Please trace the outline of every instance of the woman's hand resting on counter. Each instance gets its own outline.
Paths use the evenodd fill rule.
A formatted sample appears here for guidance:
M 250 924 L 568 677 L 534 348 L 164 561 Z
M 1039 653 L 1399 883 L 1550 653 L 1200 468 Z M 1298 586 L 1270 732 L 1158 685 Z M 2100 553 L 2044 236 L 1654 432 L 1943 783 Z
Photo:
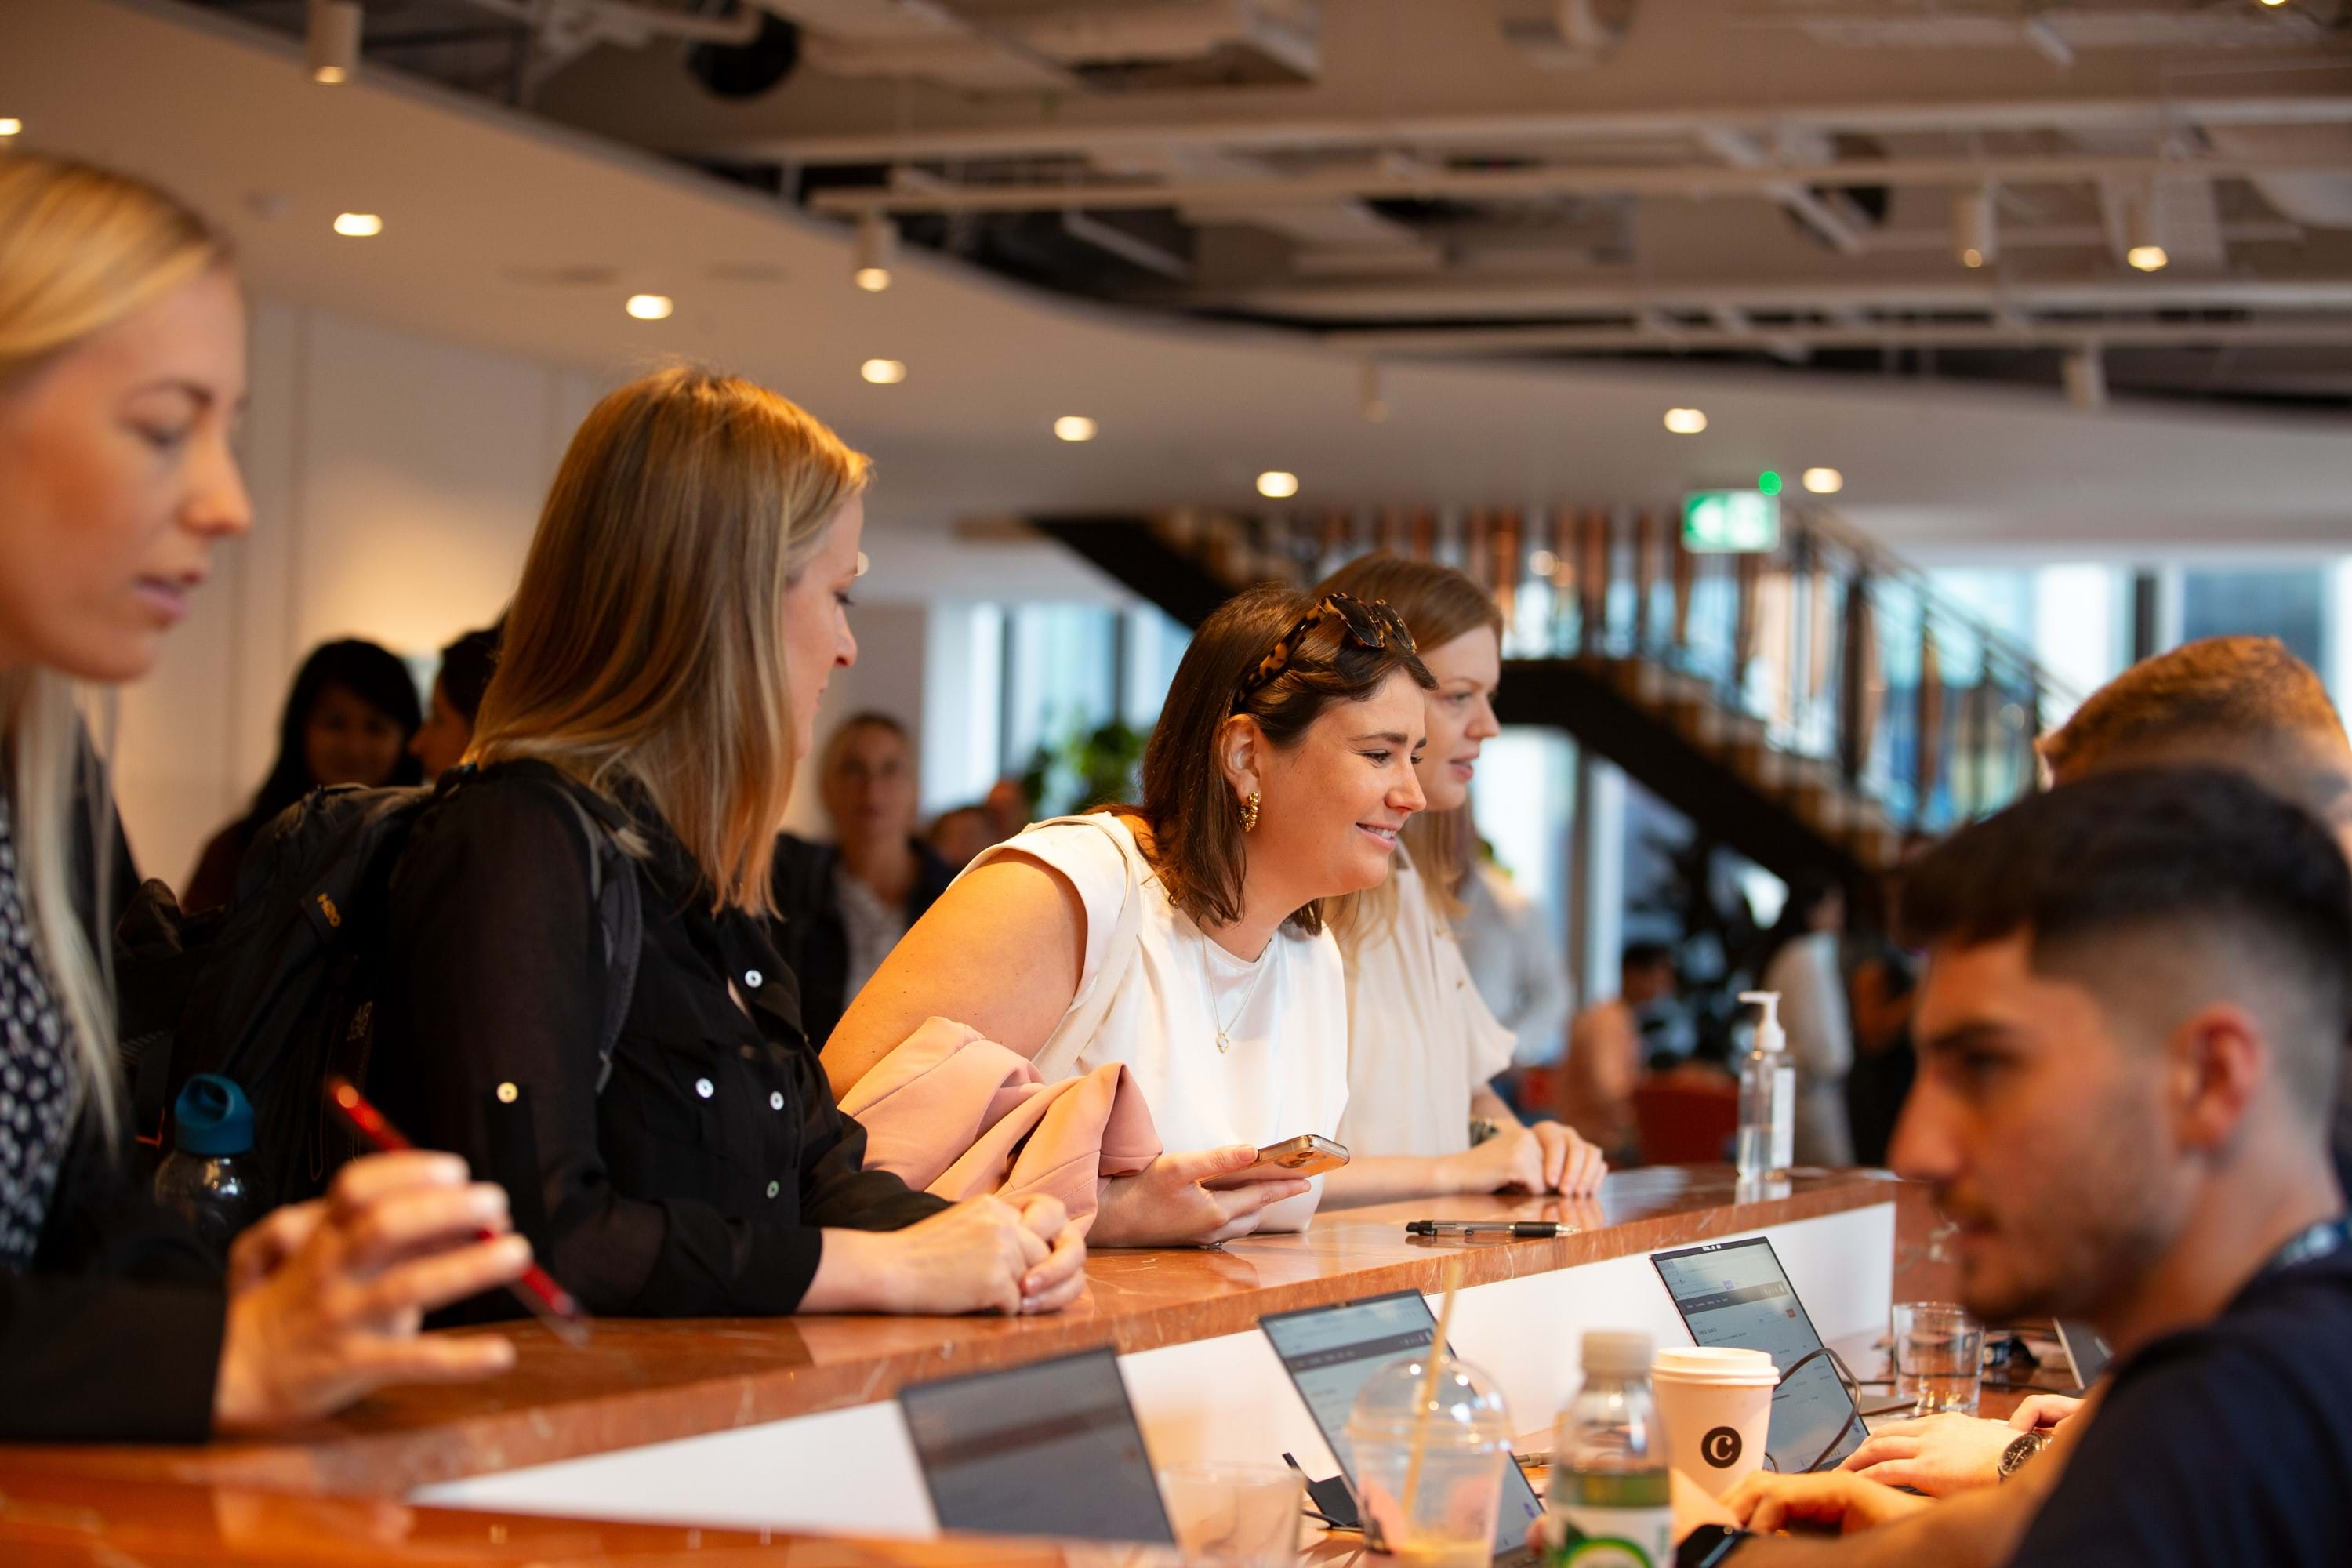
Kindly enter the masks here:
M 1266 1207 L 1309 1191 L 1309 1181 L 1279 1173 L 1239 1179 L 1235 1174 L 1257 1163 L 1257 1148 L 1246 1144 L 1162 1154 L 1138 1174 L 1107 1182 L 1092 1235 L 1096 1245 L 1105 1247 L 1150 1247 L 1206 1245 L 1223 1242 L 1256 1230 Z
M 1608 1166 L 1601 1150 L 1561 1122 L 1545 1121 L 1528 1126 L 1505 1121 L 1494 1137 L 1444 1161 L 1450 1191 L 1464 1194 L 1482 1194 L 1506 1191 L 1588 1196 L 1596 1192 Z
M 896 1232 L 825 1229 L 818 1270 L 802 1301 L 802 1310 L 947 1314 L 991 1311 L 1012 1315 L 1053 1312 L 1073 1301 L 1084 1288 L 1085 1239 L 1057 1198 L 1038 1195 L 1013 1203 L 992 1196 L 971 1198 Z
M 467 1381 L 497 1373 L 512 1364 L 515 1346 L 502 1335 L 420 1336 L 424 1313 L 517 1279 L 530 1261 L 529 1243 L 509 1233 L 507 1194 L 494 1184 L 468 1183 L 466 1163 L 454 1155 L 419 1152 L 366 1156 L 343 1167 L 324 1198 L 278 1209 L 243 1233 L 231 1248 L 227 1280 L 229 1301 L 214 1405 L 215 1430 L 224 1434 L 255 1431 L 324 1415 L 381 1386 L 396 1383 Z M 476 1239 L 484 1227 L 499 1234 L 489 1241 Z

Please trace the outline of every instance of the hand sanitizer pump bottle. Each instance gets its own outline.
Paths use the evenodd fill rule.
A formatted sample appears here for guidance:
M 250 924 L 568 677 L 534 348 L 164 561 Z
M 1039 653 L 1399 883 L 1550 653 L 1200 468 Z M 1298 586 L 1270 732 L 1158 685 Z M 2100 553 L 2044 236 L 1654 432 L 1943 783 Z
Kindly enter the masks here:
M 1759 1005 L 1764 1011 L 1755 1031 L 1754 1047 L 1743 1060 L 1739 1082 L 1739 1117 L 1736 1154 L 1737 1174 L 1742 1182 L 1785 1175 L 1792 1163 L 1795 1071 L 1787 1056 L 1785 1034 L 1778 1016 L 1780 993 L 1742 993 L 1739 1001 Z

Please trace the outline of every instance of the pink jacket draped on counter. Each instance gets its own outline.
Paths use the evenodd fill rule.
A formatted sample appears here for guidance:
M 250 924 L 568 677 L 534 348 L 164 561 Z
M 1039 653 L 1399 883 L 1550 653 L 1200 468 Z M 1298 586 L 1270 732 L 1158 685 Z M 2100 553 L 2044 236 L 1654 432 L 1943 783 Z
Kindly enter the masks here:
M 932 1016 L 860 1079 L 843 1099 L 842 1110 L 863 1124 L 867 1135 L 866 1168 L 888 1170 L 914 1187 L 954 1202 L 987 1193 L 1013 1201 L 1041 1193 L 1058 1197 L 1082 1231 L 1092 1225 L 1103 1179 L 1137 1173 L 1163 1151 L 1143 1096 L 1123 1065 L 1108 1064 L 1076 1078 L 1045 1084 L 1029 1060 L 953 1021 Z

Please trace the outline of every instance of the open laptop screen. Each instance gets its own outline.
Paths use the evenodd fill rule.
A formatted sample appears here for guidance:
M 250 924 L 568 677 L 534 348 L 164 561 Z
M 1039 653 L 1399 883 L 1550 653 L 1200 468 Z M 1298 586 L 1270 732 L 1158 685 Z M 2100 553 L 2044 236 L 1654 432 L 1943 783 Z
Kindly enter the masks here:
M 1790 1370 L 1822 1344 L 1767 1238 L 1758 1237 L 1653 1255 L 1653 1261 L 1697 1345 L 1759 1349 L 1770 1354 L 1783 1380 L 1773 1394 L 1768 1448 L 1771 1468 L 1781 1473 L 1832 1468 L 1861 1445 L 1866 1435 L 1850 1394 L 1826 1355 L 1816 1356 L 1792 1373 Z
M 1170 1544 L 1175 1542 L 1144 1443 L 1112 1350 L 1108 1349 L 900 1389 L 898 1398 L 940 1527 L 947 1530 Z
M 1259 1324 L 1308 1407 L 1324 1439 L 1352 1484 L 1356 1473 L 1345 1428 L 1357 1395 L 1373 1373 L 1391 1361 L 1428 1349 L 1434 1336 L 1436 1322 L 1419 1291 L 1409 1289 L 1356 1301 L 1265 1316 Z M 1496 1544 L 1497 1557 L 1524 1551 L 1528 1525 L 1542 1513 L 1541 1506 L 1517 1465 L 1506 1465 Z

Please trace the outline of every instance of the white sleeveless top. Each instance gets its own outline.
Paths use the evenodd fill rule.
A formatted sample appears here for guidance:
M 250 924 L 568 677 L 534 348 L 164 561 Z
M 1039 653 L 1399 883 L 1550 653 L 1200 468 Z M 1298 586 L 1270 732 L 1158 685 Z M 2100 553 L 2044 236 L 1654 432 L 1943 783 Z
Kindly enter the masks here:
M 1086 952 L 1077 993 L 1063 1020 L 1033 1059 L 1043 1079 L 1054 1082 L 1114 1061 L 1126 1065 L 1143 1091 L 1163 1145 L 1171 1152 L 1239 1143 L 1262 1145 L 1302 1134 L 1337 1135 L 1348 1100 L 1346 980 L 1339 948 L 1328 931 L 1308 937 L 1285 926 L 1254 963 L 1238 959 L 1218 945 L 1171 902 L 1127 824 L 1109 814 L 1041 822 L 975 858 L 973 868 L 1009 854 L 1027 855 L 1064 874 L 1078 893 L 1087 915 Z M 1302 1229 L 1320 1197 L 1319 1177 L 1313 1191 L 1266 1210 L 1262 1230 Z M 1217 1041 L 1221 1024 L 1231 1046 L 1221 1053 Z
M 1391 873 L 1395 894 L 1394 917 L 1359 948 L 1348 968 L 1349 1001 L 1349 1100 L 1339 1139 L 1356 1158 L 1403 1155 L 1441 1157 L 1467 1150 L 1471 1096 L 1511 1063 L 1516 1038 L 1493 1015 L 1475 987 L 1460 948 L 1431 900 L 1428 886 L 1400 847 Z

